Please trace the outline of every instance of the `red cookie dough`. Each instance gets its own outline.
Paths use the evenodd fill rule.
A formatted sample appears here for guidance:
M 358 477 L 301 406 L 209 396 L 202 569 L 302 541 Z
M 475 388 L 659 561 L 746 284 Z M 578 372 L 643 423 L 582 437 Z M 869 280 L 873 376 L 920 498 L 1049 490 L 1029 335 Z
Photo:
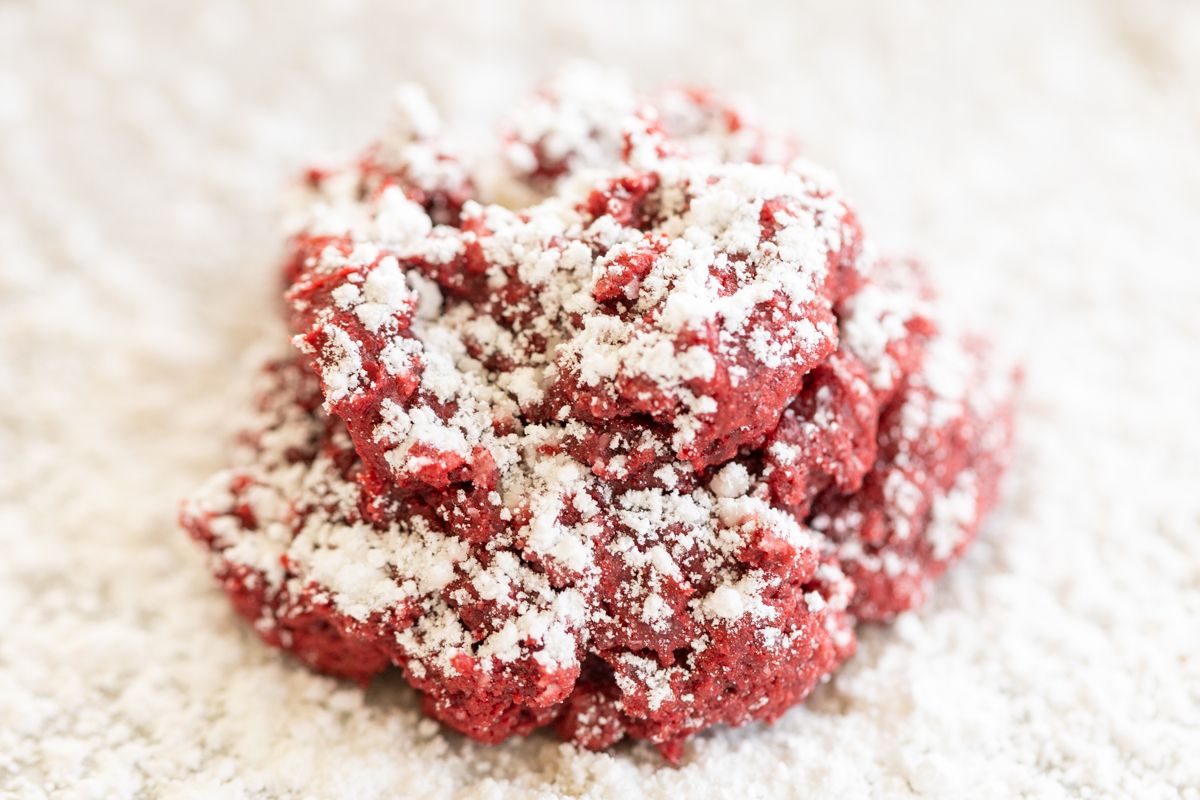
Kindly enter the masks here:
M 626 737 L 647 740 L 676 760 L 686 737 L 709 726 L 775 718 L 803 698 L 853 653 L 855 619 L 881 620 L 921 603 L 934 579 L 965 549 L 995 498 L 1010 437 L 1011 374 L 989 366 L 984 344 L 938 324 L 933 293 L 915 263 L 878 259 L 833 180 L 710 92 L 670 90 L 645 98 L 585 71 L 569 73 L 532 101 L 502 139 L 509 184 L 491 192 L 438 137 L 436 116 L 421 96 L 405 92 L 392 133 L 349 167 L 309 172 L 284 271 L 288 319 L 299 354 L 267 368 L 258 428 L 245 435 L 246 456 L 185 504 L 182 523 L 213 555 L 214 570 L 237 607 L 269 644 L 290 650 L 317 669 L 363 682 L 393 664 L 423 696 L 427 713 L 487 743 L 550 725 L 565 739 L 598 750 Z M 519 210 L 484 201 L 500 195 L 530 199 Z

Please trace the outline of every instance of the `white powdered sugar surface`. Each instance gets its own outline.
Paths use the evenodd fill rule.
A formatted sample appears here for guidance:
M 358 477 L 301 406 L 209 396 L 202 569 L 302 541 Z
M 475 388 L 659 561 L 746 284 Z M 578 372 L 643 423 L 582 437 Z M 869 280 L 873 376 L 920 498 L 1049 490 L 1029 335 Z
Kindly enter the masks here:
M 1200 281 L 1194 235 L 1200 207 L 1200 12 L 1185 3 L 841 4 L 770 3 L 717 10 L 688 3 L 531 4 L 519 15 L 504 5 L 74 2 L 0 5 L 0 691 L 0 798 L 391 797 L 997 797 L 1200 798 L 1200 386 Z M 930 604 L 887 628 L 859 627 L 860 651 L 833 680 L 777 722 L 695 736 L 677 769 L 643 745 L 587 754 L 542 735 L 493 747 L 474 744 L 424 718 L 398 677 L 364 690 L 316 675 L 264 645 L 233 612 L 175 522 L 178 499 L 225 462 L 259 363 L 286 340 L 276 323 L 279 199 L 284 181 L 317 155 L 345 153 L 381 127 L 396 83 L 425 84 L 446 119 L 491 126 L 537 78 L 578 55 L 620 66 L 647 88 L 671 80 L 713 85 L 745 99 L 771 128 L 796 131 L 804 155 L 832 168 L 881 248 L 918 252 L 930 264 L 949 311 L 988 331 L 1026 366 L 1017 448 L 1006 499 L 965 561 L 938 584 Z M 407 303 L 425 320 L 442 300 L 433 286 L 384 265 L 337 297 L 370 330 Z M 333 208 L 323 218 L 402 248 L 427 234 L 402 198 L 390 198 L 373 221 Z M 968 473 L 933 508 L 933 547 L 951 551 L 976 491 Z M 706 596 L 701 611 L 718 618 L 762 613 L 751 574 Z M 362 573 L 341 575 L 341 607 L 366 613 L 381 591 L 370 570 L 386 555 L 364 546 Z M 355 392 L 356 346 L 349 336 L 330 352 L 328 381 Z M 749 477 L 732 464 L 712 482 L 714 503 L 736 503 Z M 399 97 L 414 136 L 428 135 L 436 116 L 419 95 Z M 541 375 L 514 372 L 502 389 L 519 403 L 537 402 Z M 587 163 L 585 128 L 605 123 L 582 116 L 579 135 L 548 144 Z M 641 681 L 669 690 L 669 676 L 653 663 L 629 663 Z M 867 355 L 889 323 L 846 331 Z M 413 177 L 432 186 L 445 177 L 432 151 Z M 532 140 L 547 123 L 534 102 L 518 138 Z M 650 514 L 650 497 L 616 509 L 635 521 Z M 933 373 L 930 388 L 950 399 L 964 388 Z M 861 297 L 863 320 L 875 320 L 887 297 Z M 617 368 L 589 347 L 597 381 Z M 666 610 L 651 594 L 642 612 L 650 624 Z M 700 130 L 710 120 L 666 119 L 678 130 Z M 457 391 L 426 370 L 429 392 Z M 738 154 L 756 145 L 734 137 L 720 146 Z M 501 592 L 504 570 L 475 581 Z M 888 379 L 881 348 L 871 379 Z M 435 558 L 419 580 L 441 581 Z M 260 492 L 252 502 L 268 510 L 276 497 Z M 346 569 L 345 557 L 313 568 Z M 588 494 L 571 501 L 587 517 Z

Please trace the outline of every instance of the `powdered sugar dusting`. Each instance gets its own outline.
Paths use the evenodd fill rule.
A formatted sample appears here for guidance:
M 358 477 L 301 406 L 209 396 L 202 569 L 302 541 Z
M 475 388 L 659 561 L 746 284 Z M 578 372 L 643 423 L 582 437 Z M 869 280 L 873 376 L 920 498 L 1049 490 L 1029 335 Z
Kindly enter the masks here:
M 1183 4 L 835 5 L 708 17 L 678 3 L 643 17 L 620 5 L 501 16 L 448 6 L 422 18 L 416 6 L 292 8 L 217 2 L 185 7 L 145 3 L 17 6 L 0 13 L 0 283 L 7 351 L 0 363 L 5 469 L 0 494 L 0 607 L 7 622 L 0 650 L 0 790 L 22 796 L 334 795 L 495 797 L 507 794 L 705 796 L 734 780 L 747 795 L 1185 796 L 1198 783 L 1194 647 L 1196 531 L 1192 468 L 1200 387 L 1179 372 L 1200 342 L 1194 323 L 1195 273 L 1184 260 L 1196 211 L 1195 86 L 1200 67 L 1195 10 Z M 386 685 L 367 695 L 291 666 L 246 638 L 172 529 L 173 501 L 214 465 L 246 391 L 229 366 L 256 338 L 275 278 L 254 267 L 271 260 L 276 234 L 264 226 L 280 180 L 318 148 L 350 146 L 368 130 L 360 112 L 412 73 L 458 108 L 503 101 L 566 52 L 612 57 L 652 83 L 666 72 L 739 88 L 806 138 L 806 149 L 838 169 L 887 244 L 911 234 L 964 306 L 981 310 L 1028 364 L 1025 432 L 1005 537 L 989 538 L 929 608 L 865 639 L 846 673 L 773 726 L 704 736 L 682 768 L 670 772 L 639 751 L 594 756 L 536 738 L 490 749 L 448 740 L 416 712 L 411 694 Z M 509 66 L 461 77 L 449 54 L 467 51 Z

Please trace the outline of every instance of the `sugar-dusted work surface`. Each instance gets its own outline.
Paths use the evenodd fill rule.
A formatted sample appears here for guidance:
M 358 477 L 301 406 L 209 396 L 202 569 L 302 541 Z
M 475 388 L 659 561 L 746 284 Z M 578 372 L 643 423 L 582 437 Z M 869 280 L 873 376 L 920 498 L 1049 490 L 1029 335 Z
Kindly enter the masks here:
M 618 2 L 588 13 L 554 4 L 527 13 L 364 4 L 204 4 L 204 8 L 134 2 L 11 4 L 0 8 L 0 521 L 0 793 L 18 797 L 359 796 L 706 796 L 734 781 L 745 796 L 1195 796 L 1200 777 L 1200 664 L 1194 637 L 1200 610 L 1200 501 L 1196 486 L 1200 275 L 1189 261 L 1200 200 L 1200 16 L 1182 2 L 950 8 L 929 4 L 777 4 L 713 15 L 672 3 L 644 13 Z M 1020 437 L 1007 503 L 968 558 L 942 582 L 928 606 L 889 629 L 862 629 L 860 651 L 834 682 L 775 724 L 698 736 L 676 770 L 640 748 L 590 755 L 539 737 L 494 748 L 472 745 L 419 718 L 412 695 L 393 680 L 366 692 L 313 675 L 262 647 L 237 621 L 174 525 L 176 499 L 222 462 L 255 366 L 272 347 L 276 203 L 282 181 L 316 152 L 346 152 L 377 128 L 392 84 L 402 79 L 428 84 L 449 118 L 488 124 L 525 86 L 572 54 L 610 60 L 649 82 L 688 78 L 743 95 L 770 121 L 800 131 L 813 158 L 834 168 L 882 247 L 923 255 L 952 304 L 972 311 L 1027 367 Z

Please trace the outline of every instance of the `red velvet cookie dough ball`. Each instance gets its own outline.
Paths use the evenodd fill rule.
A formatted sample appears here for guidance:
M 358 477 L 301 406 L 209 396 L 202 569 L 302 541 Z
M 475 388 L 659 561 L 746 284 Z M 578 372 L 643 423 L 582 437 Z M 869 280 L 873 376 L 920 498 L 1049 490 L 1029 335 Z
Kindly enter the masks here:
M 310 171 L 303 183 L 284 267 L 286 315 L 297 354 L 267 367 L 257 426 L 243 436 L 241 465 L 219 474 L 183 506 L 182 525 L 211 552 L 213 571 L 239 611 L 269 644 L 291 651 L 315 669 L 364 682 L 391 664 L 421 693 L 426 712 L 476 740 L 493 742 L 551 725 L 563 739 L 599 750 L 625 737 L 650 741 L 675 760 L 687 736 L 714 725 L 774 719 L 806 696 L 854 652 L 856 619 L 882 620 L 922 602 L 933 580 L 962 554 L 995 501 L 1011 434 L 1012 375 L 991 365 L 985 345 L 942 324 L 930 286 L 915 262 L 878 259 L 834 181 L 728 103 L 703 90 L 669 90 L 643 96 L 584 69 L 548 84 L 501 137 L 515 203 L 499 204 L 441 137 L 433 110 L 421 94 L 403 92 L 390 133 L 347 167 Z

